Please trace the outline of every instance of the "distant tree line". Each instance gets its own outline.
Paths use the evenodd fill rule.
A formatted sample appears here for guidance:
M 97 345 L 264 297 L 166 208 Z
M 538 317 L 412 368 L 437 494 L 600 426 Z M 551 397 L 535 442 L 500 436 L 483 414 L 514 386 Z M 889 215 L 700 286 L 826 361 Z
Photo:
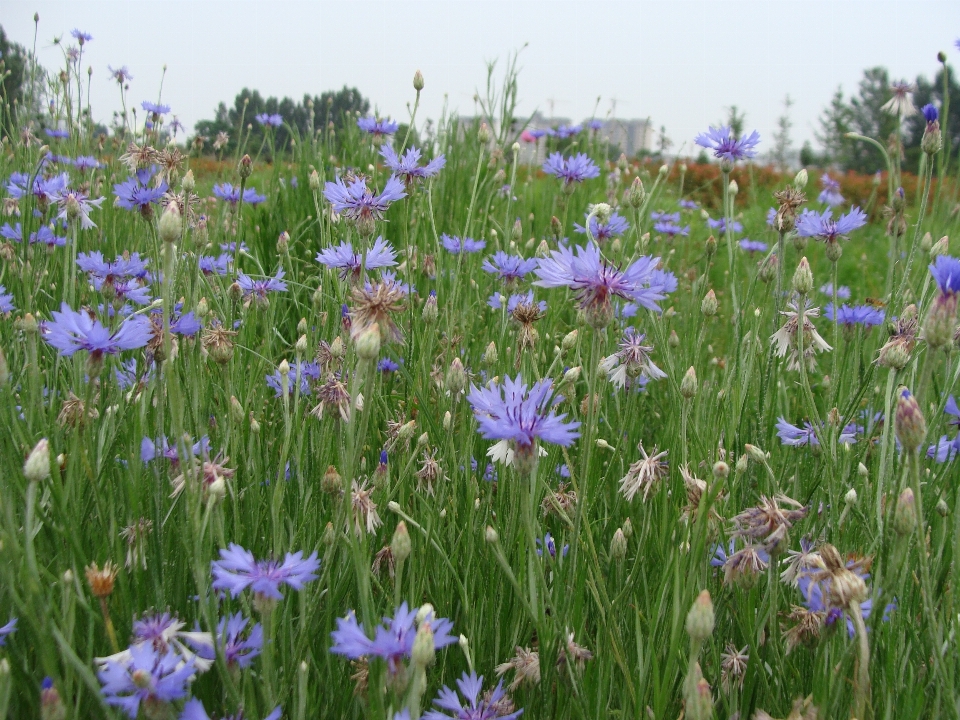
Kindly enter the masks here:
M 290 98 L 262 97 L 258 91 L 245 88 L 236 96 L 231 108 L 221 101 L 213 119 L 197 121 L 196 134 L 205 138 L 205 150 L 210 151 L 220 132 L 229 135 L 229 143 L 220 151 L 229 152 L 235 149 L 242 133 L 247 146 L 256 148 L 260 145 L 267 131 L 274 132 L 274 147 L 278 150 L 288 147 L 291 139 L 309 137 L 312 131 L 325 128 L 330 122 L 339 131 L 347 121 L 352 123 L 356 113 L 363 115 L 370 111 L 370 102 L 357 89 L 344 86 L 340 91 L 326 91 L 318 96 L 304 95 L 302 101 L 296 102 Z M 281 115 L 284 123 L 274 129 L 257 121 L 256 116 L 263 115 Z
M 801 165 L 835 166 L 845 170 L 872 173 L 885 167 L 880 151 L 868 143 L 853 141 L 844 136 L 850 132 L 874 138 L 887 147 L 893 148 L 898 119 L 880 108 L 892 97 L 891 79 L 887 70 L 881 66 L 865 70 L 856 94 L 846 98 L 841 88 L 837 89 L 830 102 L 821 115 L 816 136 L 821 146 L 819 154 L 807 142 L 801 150 Z M 918 170 L 921 152 L 920 143 L 925 127 L 925 120 L 918 110 L 930 102 L 941 111 L 940 123 L 945 146 L 949 152 L 956 153 L 960 143 L 960 86 L 951 67 L 944 63 L 932 82 L 924 76 L 917 76 L 912 100 L 918 112 L 904 120 L 902 149 L 904 168 L 913 172 Z M 945 123 L 942 114 L 945 76 L 951 103 L 950 111 Z

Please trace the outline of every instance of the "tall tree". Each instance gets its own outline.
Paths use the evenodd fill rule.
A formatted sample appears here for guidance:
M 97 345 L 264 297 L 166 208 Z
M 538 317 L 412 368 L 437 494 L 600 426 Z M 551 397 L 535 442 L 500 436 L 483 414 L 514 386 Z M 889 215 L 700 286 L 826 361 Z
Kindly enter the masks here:
M 784 113 L 778 118 L 777 125 L 777 131 L 773 136 L 774 147 L 772 152 L 772 156 L 775 163 L 781 170 L 786 170 L 789 164 L 792 147 L 792 142 L 790 134 L 793 125 L 790 115 L 790 109 L 794 103 L 788 94 L 784 99 Z
M 847 163 L 850 147 L 850 141 L 845 138 L 846 133 L 851 131 L 852 121 L 850 109 L 844 98 L 843 90 L 838 87 L 831 99 L 830 103 L 824 110 L 819 119 L 820 129 L 814 133 L 823 150 L 822 164 L 827 165 L 833 164 L 845 167 Z
M 948 152 L 955 154 L 960 146 L 960 87 L 952 67 L 945 65 L 937 74 L 932 83 L 926 78 L 920 75 L 916 80 L 917 89 L 914 95 L 914 102 L 918 109 L 931 102 L 941 112 L 940 123 L 944 146 Z M 919 169 L 920 144 L 925 128 L 925 118 L 919 113 L 906 120 L 905 147 L 906 167 L 915 172 Z M 944 90 L 944 77 L 945 73 L 952 108 L 948 116 L 943 118 Z
M 880 108 L 891 98 L 889 74 L 884 67 L 874 67 L 864 71 L 864 75 L 859 84 L 859 94 L 850 100 L 850 118 L 852 129 L 859 134 L 876 139 L 882 144 L 890 146 L 897 130 L 897 119 Z M 850 146 L 847 168 L 866 173 L 873 173 L 886 167 L 880 151 L 868 143 L 858 142 Z
M 18 44 L 9 41 L 2 26 L 0 26 L 0 62 L 2 62 L 2 83 L 0 83 L 0 92 L 2 92 L 2 100 L 12 112 L 22 101 L 22 87 L 28 54 L 26 50 Z M 2 121 L 13 121 L 13 116 L 8 116 L 4 111 Z

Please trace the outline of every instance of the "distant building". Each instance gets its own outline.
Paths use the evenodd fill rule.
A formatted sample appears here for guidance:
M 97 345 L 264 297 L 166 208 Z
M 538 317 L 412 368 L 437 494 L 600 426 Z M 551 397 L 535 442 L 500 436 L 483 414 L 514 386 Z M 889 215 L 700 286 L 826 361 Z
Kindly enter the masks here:
M 652 124 L 649 118 L 644 119 L 612 119 L 605 121 L 603 126 L 599 132 L 600 137 L 612 145 L 617 146 L 629 157 L 634 157 L 638 152 L 651 150 L 654 134 Z

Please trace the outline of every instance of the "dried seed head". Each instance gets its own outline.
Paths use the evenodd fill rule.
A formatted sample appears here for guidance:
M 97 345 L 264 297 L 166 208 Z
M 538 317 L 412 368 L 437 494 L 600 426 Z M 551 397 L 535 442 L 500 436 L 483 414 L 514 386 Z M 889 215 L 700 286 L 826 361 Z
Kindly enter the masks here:
M 115 579 L 119 569 L 117 565 L 108 560 L 101 570 L 96 563 L 91 563 L 85 570 L 85 575 L 92 593 L 96 598 L 107 598 L 112 594 L 114 589 Z

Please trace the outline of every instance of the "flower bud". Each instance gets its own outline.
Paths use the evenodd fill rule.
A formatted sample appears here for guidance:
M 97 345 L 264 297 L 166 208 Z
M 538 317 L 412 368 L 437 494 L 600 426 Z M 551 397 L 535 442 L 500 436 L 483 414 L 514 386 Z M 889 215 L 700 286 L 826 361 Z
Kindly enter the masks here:
M 917 520 L 917 511 L 914 494 L 912 488 L 907 488 L 900 494 L 895 508 L 893 524 L 895 532 L 902 537 L 910 534 L 916 526 Z
M 678 335 L 675 330 L 671 330 L 671 332 L 668 338 L 668 344 L 671 348 L 675 348 L 679 347 L 680 343 L 680 339 Z
M 429 443 L 429 436 L 427 432 L 424 432 L 418 437 L 417 442 L 417 447 L 419 448 L 426 447 Z
M 806 186 L 808 182 L 808 174 L 805 168 L 799 171 L 796 175 L 794 179 L 794 186 L 798 191 L 802 191 Z
M 711 234 L 707 239 L 705 243 L 705 253 L 708 258 L 716 254 L 717 246 L 717 241 L 714 235 Z
M 685 716 L 687 720 L 710 720 L 714 714 L 714 705 L 710 685 L 702 675 L 697 663 L 696 668 L 697 677 L 693 680 L 687 678 L 684 691 L 684 700 Z
M 241 287 L 238 282 L 233 282 L 228 288 L 228 295 L 231 300 L 235 303 L 239 302 L 243 296 L 243 291 Z
M 478 130 L 477 137 L 480 144 L 485 145 L 490 142 L 492 135 L 489 127 L 486 122 L 482 122 Z
M 632 537 L 633 533 L 633 529 L 632 522 L 628 516 L 624 521 L 622 528 L 623 535 L 627 541 Z
M 718 302 L 714 290 L 710 289 L 703 298 L 701 305 L 701 311 L 704 316 L 709 317 L 716 315 L 718 308 Z
M 321 488 L 323 492 L 330 494 L 338 494 L 342 489 L 342 478 L 339 474 L 335 466 L 330 464 L 321 479 Z
M 543 259 L 550 257 L 551 251 L 546 239 L 542 239 L 538 245 L 535 254 L 536 256 Z
M 809 294 L 813 287 L 813 275 L 807 258 L 803 257 L 800 262 L 793 277 L 793 288 L 799 295 L 804 296 Z
M 336 541 L 336 532 L 334 529 L 332 522 L 328 522 L 325 527 L 322 537 L 323 544 L 328 548 L 334 545 Z
M 923 336 L 928 345 L 935 350 L 951 342 L 956 328 L 958 297 L 955 293 L 944 294 L 940 293 L 932 301 L 923 329 Z
M 486 348 L 483 357 L 483 362 L 488 368 L 496 364 L 498 360 L 498 351 L 495 342 L 491 341 Z
M 519 243 L 522 239 L 523 233 L 523 227 L 519 216 L 515 221 L 511 229 L 511 239 L 515 242 Z
M 309 186 L 312 191 L 318 191 L 320 188 L 320 178 L 318 173 L 316 169 L 312 169 L 308 177 L 308 182 Z
M 625 558 L 627 551 L 627 540 L 622 529 L 618 527 L 611 541 L 610 550 L 610 558 L 618 562 L 623 560 Z
M 498 542 L 498 534 L 496 530 L 491 526 L 487 526 L 485 532 L 485 541 L 492 544 Z
M 916 452 L 926 436 L 926 423 L 921 410 L 914 396 L 906 387 L 901 386 L 899 390 L 895 418 L 895 425 L 896 437 L 907 452 Z
M 413 87 L 418 94 L 424 87 L 424 79 L 421 71 L 417 69 L 414 76 L 413 81 Z
M 342 360 L 345 356 L 346 351 L 344 343 L 341 337 L 337 336 L 330 344 L 330 351 L 331 357 L 337 360 Z
M 943 146 L 942 135 L 938 120 L 934 119 L 932 122 L 928 121 L 923 135 L 921 141 L 921 150 L 929 156 L 935 155 L 940 152 Z M 936 111 L 934 107 L 933 112 L 936 119 Z M 933 107 L 929 105 L 924 108 L 925 112 L 927 107 Z
M 735 466 L 735 470 L 738 475 L 746 472 L 748 468 L 748 456 L 745 454 L 739 456 L 736 462 Z
M 433 324 L 438 319 L 438 308 L 435 290 L 431 292 L 424 304 L 422 312 L 422 320 L 429 325 Z
M 947 504 L 943 498 L 939 498 L 937 503 L 935 507 L 936 512 L 942 517 L 946 517 L 949 513 L 949 508 Z
M 949 254 L 949 236 L 944 236 L 931 246 L 929 253 L 932 259 L 936 257 L 936 256 Z
M 252 160 L 248 154 L 245 154 L 240 160 L 238 168 L 238 173 L 241 178 L 244 179 L 248 178 L 252 173 Z
M 40 712 L 40 720 L 65 720 L 67 716 L 67 709 L 60 696 L 50 677 L 45 677 L 42 681 L 40 699 L 41 703 Z
M 50 468 L 50 461 L 49 444 L 47 438 L 42 438 L 31 451 L 28 456 L 23 467 L 23 472 L 26 479 L 30 482 L 40 482 L 50 477 L 51 473 Z
M 422 621 L 418 629 L 414 641 L 411 656 L 412 663 L 422 669 L 432 665 L 435 659 L 434 635 L 429 621 Z
M 582 366 L 575 366 L 565 371 L 559 384 L 561 387 L 566 386 L 572 389 L 572 388 L 580 378 L 582 371 Z
M 768 283 L 772 281 L 777 277 L 778 265 L 779 260 L 776 253 L 772 253 L 759 262 L 758 269 L 758 278 L 761 282 Z
M 561 350 L 564 352 L 568 352 L 576 347 L 578 339 L 578 330 L 574 329 L 564 336 L 561 342 Z
M 176 243 L 181 239 L 182 233 L 182 222 L 178 205 L 174 202 L 169 202 L 166 207 L 160 218 L 158 225 L 158 229 L 161 240 L 170 243 Z
M 405 522 L 401 520 L 397 526 L 391 542 L 391 549 L 393 556 L 396 560 L 401 562 L 405 560 L 410 556 L 412 549 L 411 540 Z
M 857 472 L 860 477 L 865 479 L 869 477 L 869 472 L 866 466 L 861 462 L 857 464 L 858 466 Z
M 194 190 L 196 185 L 194 175 L 191 168 L 185 174 L 181 181 L 181 187 L 186 193 L 190 193 Z
M 375 360 L 379 355 L 381 340 L 379 326 L 377 323 L 373 323 L 359 334 L 355 340 L 355 349 L 359 358 L 363 360 L 370 361 Z
M 757 446 L 750 444 L 745 444 L 744 451 L 749 458 L 757 462 L 766 463 L 767 459 L 763 450 Z
M 307 336 L 305 334 L 300 336 L 295 344 L 295 351 L 298 357 L 303 357 L 307 350 L 308 346 Z
M 725 479 L 729 476 L 730 468 L 726 462 L 721 460 L 714 463 L 712 470 L 714 477 L 719 480 Z
M 452 362 L 446 374 L 445 383 L 446 389 L 453 395 L 459 395 L 465 390 L 467 383 L 467 375 L 461 360 L 457 356 Z
M 696 395 L 698 388 L 698 381 L 694 367 L 690 366 L 682 378 L 680 385 L 680 392 L 683 397 L 688 400 L 692 399 Z
M 282 231 L 278 237 L 277 244 L 277 250 L 278 254 L 283 255 L 288 253 L 289 248 L 290 234 L 286 231 Z
M 252 434 L 257 435 L 260 433 L 261 428 L 260 424 L 253 415 L 252 411 L 250 414 L 250 429 Z
M 697 597 L 686 618 L 686 631 L 694 643 L 701 643 L 711 636 L 714 629 L 715 621 L 713 604 L 708 590 L 703 590 Z
M 668 174 L 669 170 L 669 169 L 668 165 L 664 164 L 662 165 L 661 165 L 658 171 L 658 175 L 662 178 L 666 176 Z

